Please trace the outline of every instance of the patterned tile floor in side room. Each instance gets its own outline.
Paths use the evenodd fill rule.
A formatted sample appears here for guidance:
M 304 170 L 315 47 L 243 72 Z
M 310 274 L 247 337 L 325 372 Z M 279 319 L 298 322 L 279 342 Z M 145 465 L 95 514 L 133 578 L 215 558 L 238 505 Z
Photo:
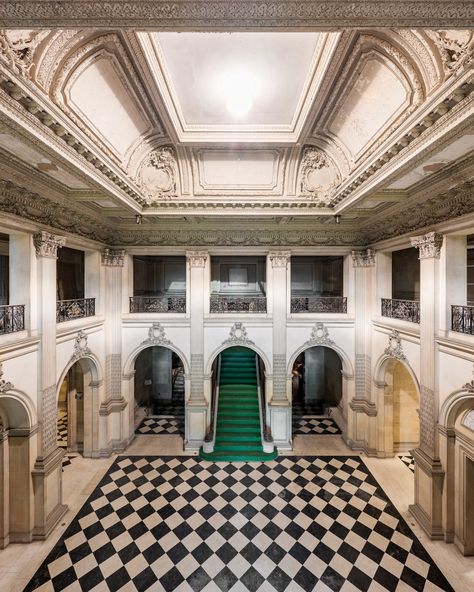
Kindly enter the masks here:
M 68 424 L 68 416 L 67 411 L 58 410 L 57 427 L 57 445 L 60 447 L 67 448 Z
M 308 435 L 319 434 L 332 435 L 341 434 L 340 428 L 332 418 L 322 417 L 293 417 L 292 426 L 293 424 L 293 435 Z
M 221 592 L 382 591 L 408 590 L 453 592 L 452 588 L 386 496 L 359 457 L 283 457 L 268 463 L 209 463 L 194 457 L 124 457 L 116 460 L 27 586 L 24 592 L 79 591 Z
M 135 430 L 135 434 L 164 435 L 162 434 L 184 435 L 184 421 L 182 418 L 176 417 L 149 416 L 144 419 Z
M 405 455 L 399 455 L 398 457 L 414 474 L 414 460 L 412 456 L 408 454 L 403 454 Z
M 65 467 L 71 465 L 73 460 L 78 457 L 77 456 L 76 454 L 65 454 L 62 460 L 62 469 L 64 470 Z

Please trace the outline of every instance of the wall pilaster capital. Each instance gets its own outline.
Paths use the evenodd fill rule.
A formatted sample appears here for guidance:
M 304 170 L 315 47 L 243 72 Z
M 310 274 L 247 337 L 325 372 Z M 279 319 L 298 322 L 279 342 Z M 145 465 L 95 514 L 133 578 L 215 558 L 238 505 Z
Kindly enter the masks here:
M 206 251 L 186 251 L 186 257 L 191 267 L 205 267 L 209 256 L 209 253 Z
M 419 259 L 440 258 L 440 252 L 443 241 L 443 235 L 436 232 L 432 232 L 411 238 L 411 245 L 419 249 Z
M 353 267 L 358 268 L 366 268 L 375 266 L 375 251 L 369 248 L 367 249 L 358 251 L 352 250 L 351 254 L 353 262 Z
M 286 268 L 291 257 L 291 251 L 271 251 L 267 254 L 270 260 L 273 268 Z
M 63 247 L 66 242 L 66 238 L 62 236 L 56 235 L 46 231 L 41 231 L 33 235 L 33 241 L 35 248 L 37 257 L 53 258 L 57 258 L 57 249 Z
M 107 248 L 102 251 L 101 256 L 101 261 L 102 265 L 110 267 L 124 267 L 125 250 L 121 249 L 117 250 Z

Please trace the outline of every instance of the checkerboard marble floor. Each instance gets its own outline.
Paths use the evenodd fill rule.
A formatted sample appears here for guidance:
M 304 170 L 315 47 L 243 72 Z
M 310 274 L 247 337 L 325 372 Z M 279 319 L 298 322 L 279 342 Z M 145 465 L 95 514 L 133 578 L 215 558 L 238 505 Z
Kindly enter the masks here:
M 24 592 L 127 591 L 284 592 L 317 591 L 453 591 L 451 587 L 372 476 L 359 456 L 324 457 L 281 457 L 270 463 L 211 463 L 185 457 L 118 457 L 27 586 Z
M 414 467 L 414 461 L 413 457 L 409 454 L 405 454 L 403 455 L 399 455 L 398 457 L 408 468 L 413 474 L 415 470 Z
M 146 435 L 164 435 L 162 434 L 184 435 L 184 418 L 176 417 L 149 416 L 144 418 L 135 430 L 135 434 Z
M 63 448 L 67 448 L 68 424 L 68 416 L 67 411 L 62 410 L 58 410 L 57 427 L 57 445 Z
M 332 418 L 322 417 L 297 417 L 293 416 L 293 435 L 311 435 L 316 434 L 333 435 L 337 435 L 342 433 L 339 427 Z

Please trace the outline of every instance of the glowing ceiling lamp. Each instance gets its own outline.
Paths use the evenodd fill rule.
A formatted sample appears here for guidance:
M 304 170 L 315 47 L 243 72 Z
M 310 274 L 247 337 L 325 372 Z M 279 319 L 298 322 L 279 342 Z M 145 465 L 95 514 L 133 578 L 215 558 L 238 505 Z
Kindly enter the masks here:
M 240 67 L 230 68 L 221 74 L 217 82 L 217 93 L 224 102 L 227 109 L 234 117 L 240 118 L 247 114 L 251 109 L 258 92 L 258 84 L 255 75 L 248 69 Z

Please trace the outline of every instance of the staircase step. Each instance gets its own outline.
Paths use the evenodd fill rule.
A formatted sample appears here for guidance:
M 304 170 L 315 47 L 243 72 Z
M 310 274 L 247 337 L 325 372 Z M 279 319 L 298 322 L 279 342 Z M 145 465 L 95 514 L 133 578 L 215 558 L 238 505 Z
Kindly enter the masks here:
M 255 449 L 261 452 L 262 448 L 262 444 L 260 440 L 244 440 L 240 441 L 226 440 L 216 439 L 215 446 L 215 450 L 225 450 L 223 449 L 232 450 L 246 450 Z
M 260 430 L 240 430 L 236 431 L 234 427 L 230 426 L 228 427 L 220 427 L 216 432 L 216 441 L 222 438 L 228 441 L 240 441 L 249 440 L 260 439 Z
M 243 451 L 236 453 L 204 453 L 202 448 L 198 456 L 203 460 L 207 460 L 211 462 L 259 462 L 273 460 L 277 458 L 278 454 L 276 450 L 271 453 L 264 453 L 262 450 L 260 453 Z

